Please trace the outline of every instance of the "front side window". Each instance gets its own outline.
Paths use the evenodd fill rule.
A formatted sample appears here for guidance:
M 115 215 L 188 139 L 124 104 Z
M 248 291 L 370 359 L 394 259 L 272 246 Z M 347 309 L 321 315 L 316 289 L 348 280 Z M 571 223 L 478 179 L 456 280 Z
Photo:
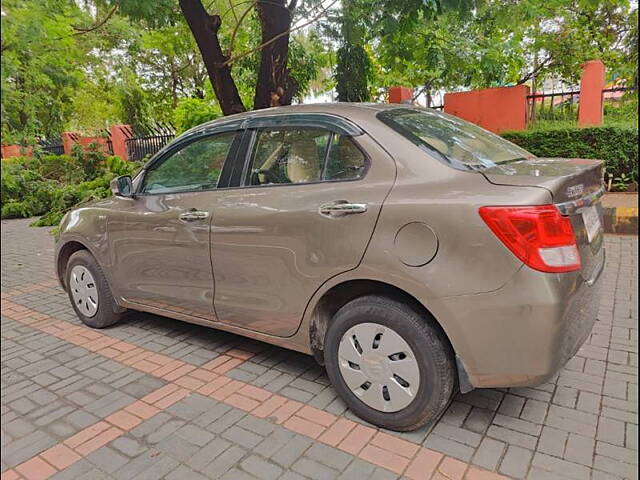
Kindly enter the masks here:
M 249 171 L 248 185 L 264 185 L 305 183 L 335 180 L 347 180 L 360 178 L 365 172 L 365 157 L 349 137 L 331 133 L 323 129 L 307 128 L 281 128 L 258 131 Z
M 169 193 L 187 191 L 205 190 L 216 188 L 223 166 L 235 137 L 236 132 L 227 132 L 197 140 L 187 145 L 152 167 L 145 175 L 142 189 L 142 193 Z
M 437 152 L 446 163 L 456 168 L 465 169 L 480 170 L 515 161 L 534 158 L 534 155 L 501 137 L 470 123 L 453 116 L 434 111 L 414 108 L 398 108 L 378 113 L 378 118 L 411 141 L 421 147 L 432 152 Z

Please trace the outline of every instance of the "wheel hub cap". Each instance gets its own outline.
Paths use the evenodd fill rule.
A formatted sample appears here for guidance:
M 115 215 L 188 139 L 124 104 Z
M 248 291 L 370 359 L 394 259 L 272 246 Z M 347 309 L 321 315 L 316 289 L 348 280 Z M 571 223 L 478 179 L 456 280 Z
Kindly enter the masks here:
M 72 268 L 70 275 L 70 284 L 71 294 L 75 305 L 82 314 L 87 317 L 92 317 L 97 313 L 98 307 L 98 294 L 96 284 L 92 275 L 88 269 L 81 265 L 77 265 Z
M 396 412 L 408 406 L 413 400 L 418 391 L 420 383 L 420 372 L 414 353 L 408 343 L 394 330 L 376 323 L 361 323 L 347 330 L 341 340 L 338 351 L 339 367 L 343 379 L 351 391 L 367 406 L 383 412 Z

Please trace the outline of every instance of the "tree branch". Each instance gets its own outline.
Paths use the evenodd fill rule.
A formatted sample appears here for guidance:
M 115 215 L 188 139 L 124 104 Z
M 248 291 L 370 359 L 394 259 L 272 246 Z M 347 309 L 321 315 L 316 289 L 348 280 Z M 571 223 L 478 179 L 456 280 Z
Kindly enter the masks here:
M 233 57 L 231 57 L 224 62 L 222 66 L 230 65 L 238 60 L 264 48 L 277 40 L 282 37 L 307 26 L 315 22 L 321 18 L 338 0 L 334 0 L 317 15 L 315 17 L 303 24 L 301 24 L 293 28 L 288 29 L 275 36 L 268 41 L 261 44 L 253 48 Z
M 419 96 L 424 92 L 426 91 L 427 87 L 425 86 L 423 87 L 421 87 L 413 96 L 411 101 L 412 103 L 416 101 Z
M 516 85 L 520 85 L 528 81 L 529 80 L 543 69 L 551 64 L 552 56 L 548 57 L 544 60 L 533 70 L 524 76 L 516 82 Z
M 233 0 L 228 0 L 229 6 L 230 9 L 233 15 L 236 22 L 237 24 L 238 22 L 238 17 L 236 13 L 235 8 L 233 4 Z
M 108 13 L 102 20 L 91 27 L 86 28 L 75 26 L 71 27 L 77 31 L 73 34 L 74 36 L 89 33 L 98 29 L 102 27 L 115 13 L 119 7 L 119 3 L 116 3 L 113 7 Z
M 251 4 L 243 13 L 238 20 L 236 17 L 236 24 L 232 33 L 229 44 L 228 53 L 228 57 L 230 58 L 232 54 L 234 42 L 238 31 L 241 24 L 250 11 L 257 4 L 257 0 L 255 0 L 251 2 Z

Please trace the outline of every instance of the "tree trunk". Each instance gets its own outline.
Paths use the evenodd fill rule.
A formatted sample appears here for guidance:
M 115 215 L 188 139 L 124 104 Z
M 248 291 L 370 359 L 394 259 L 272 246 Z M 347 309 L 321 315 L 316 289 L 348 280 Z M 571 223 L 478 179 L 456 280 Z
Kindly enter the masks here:
M 172 87 L 171 91 L 172 95 L 172 107 L 175 109 L 177 105 L 177 90 L 178 82 L 176 70 L 174 62 L 172 58 L 171 65 L 171 75 Z
M 261 59 L 254 99 L 254 109 L 259 109 L 282 105 L 290 105 L 297 88 L 295 81 L 291 78 L 287 67 L 289 43 L 289 34 L 287 33 L 263 48 L 261 52 Z M 262 44 L 290 29 L 295 4 L 295 0 L 287 7 L 285 0 L 273 0 L 265 1 L 259 0 L 256 5 L 262 30 Z
M 202 4 L 201 0 L 179 0 L 179 4 L 186 21 L 193 34 L 200 51 L 215 93 L 224 115 L 239 113 L 246 110 L 239 95 L 237 87 L 231 75 L 230 65 L 223 65 L 228 58 L 223 54 L 217 34 L 221 23 L 220 15 L 209 15 Z

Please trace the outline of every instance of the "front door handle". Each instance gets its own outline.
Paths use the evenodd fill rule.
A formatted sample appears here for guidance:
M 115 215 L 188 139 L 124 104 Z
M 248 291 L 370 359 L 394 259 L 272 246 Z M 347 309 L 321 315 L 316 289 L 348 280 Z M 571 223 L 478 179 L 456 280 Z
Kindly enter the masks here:
M 338 201 L 326 203 L 321 205 L 319 209 L 319 213 L 323 215 L 334 216 L 341 216 L 350 214 L 354 214 L 363 213 L 367 211 L 367 203 L 351 203 L 347 201 L 343 201 Z
M 188 211 L 180 214 L 179 217 L 181 221 L 190 222 L 202 220 L 208 218 L 209 214 L 208 212 L 202 211 L 192 210 Z

